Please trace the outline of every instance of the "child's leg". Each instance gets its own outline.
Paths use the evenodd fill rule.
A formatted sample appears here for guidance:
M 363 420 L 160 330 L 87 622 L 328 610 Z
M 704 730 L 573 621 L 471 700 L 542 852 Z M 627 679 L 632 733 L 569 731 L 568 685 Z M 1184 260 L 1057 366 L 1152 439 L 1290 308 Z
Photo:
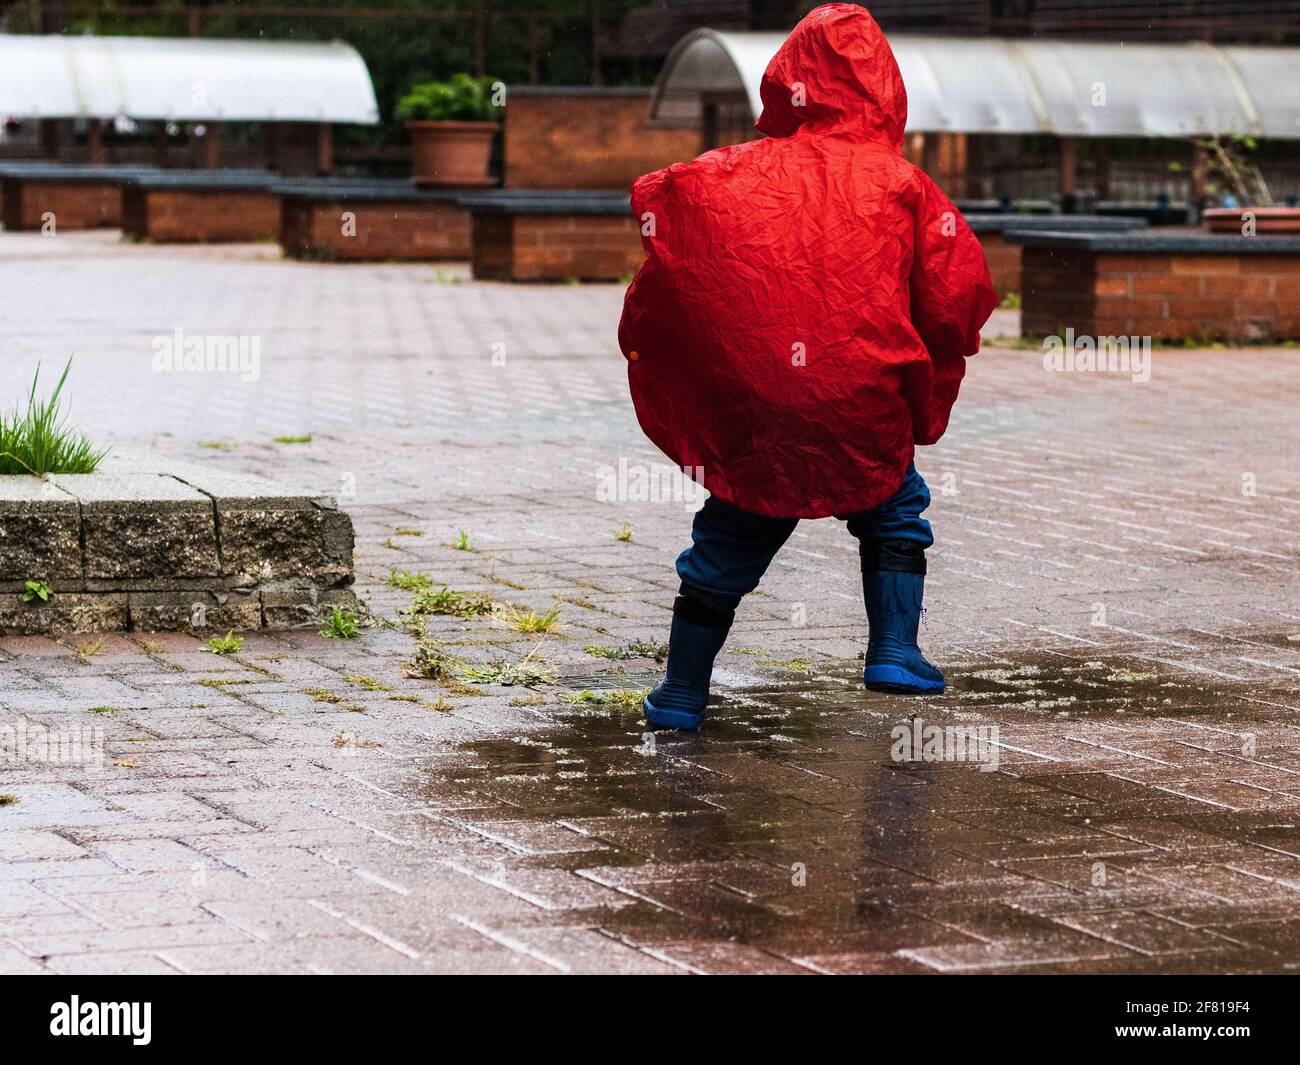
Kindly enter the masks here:
M 871 510 L 845 516 L 849 531 L 859 540 L 861 556 L 865 565 L 883 556 L 887 565 L 892 560 L 919 559 L 920 572 L 924 573 L 924 551 L 933 544 L 932 525 L 920 515 L 929 505 L 931 500 L 928 485 L 911 463 L 898 491 L 889 499 Z
M 697 729 L 707 704 L 713 662 L 722 646 L 741 598 L 756 587 L 772 559 L 797 525 L 796 519 L 775 519 L 749 513 L 711 497 L 693 519 L 692 544 L 677 560 L 677 571 L 682 583 L 674 607 L 666 679 L 645 699 L 644 711 L 652 726 Z
M 926 568 L 924 552 L 934 542 L 930 524 L 920 515 L 930 503 L 929 489 L 912 464 L 896 494 L 875 509 L 846 517 L 850 532 L 859 540 L 864 593 L 870 628 L 863 682 L 869 689 L 914 694 L 942 692 L 944 685 L 942 673 L 924 658 L 917 643 Z
M 711 496 L 695 515 L 692 528 L 692 545 L 677 558 L 676 569 L 683 584 L 712 596 L 739 599 L 756 588 L 774 556 L 788 539 L 797 524 L 797 519 L 776 519 L 741 510 Z

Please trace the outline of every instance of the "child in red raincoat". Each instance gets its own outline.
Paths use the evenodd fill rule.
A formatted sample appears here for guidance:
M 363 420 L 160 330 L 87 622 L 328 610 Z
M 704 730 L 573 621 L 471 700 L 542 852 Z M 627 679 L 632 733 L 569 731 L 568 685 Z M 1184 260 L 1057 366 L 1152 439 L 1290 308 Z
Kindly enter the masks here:
M 646 434 L 680 467 L 698 469 L 711 496 L 693 520 L 692 545 L 676 561 L 682 587 L 675 603 L 666 678 L 644 701 L 647 720 L 659 727 L 697 728 L 706 709 L 712 667 L 743 595 L 753 590 L 800 518 L 840 517 L 859 541 L 869 634 L 863 682 L 868 689 L 909 693 L 941 692 L 944 679 L 916 645 L 930 526 L 921 516 L 930 494 L 913 464 L 915 444 L 934 444 L 945 431 L 964 371 L 996 300 L 980 245 L 948 198 L 901 154 L 907 97 L 892 51 L 871 15 L 856 5 L 830 4 L 814 9 L 797 25 L 768 66 L 761 83 L 763 139 L 723 148 L 638 179 L 632 189 L 633 213 L 641 221 L 647 258 L 628 291 L 619 333 L 638 419 Z

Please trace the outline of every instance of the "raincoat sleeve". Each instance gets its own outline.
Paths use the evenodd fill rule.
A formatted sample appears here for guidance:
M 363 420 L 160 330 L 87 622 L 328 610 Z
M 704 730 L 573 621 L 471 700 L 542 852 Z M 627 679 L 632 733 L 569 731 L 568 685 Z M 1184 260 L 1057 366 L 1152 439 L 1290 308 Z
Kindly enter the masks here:
M 919 444 L 933 444 L 944 434 L 965 370 L 965 359 L 980 350 L 980 330 L 998 302 L 980 243 L 958 210 L 927 176 L 918 172 L 921 188 L 917 204 L 914 252 L 910 280 L 910 314 L 913 326 L 927 348 L 930 358 L 928 380 L 909 381 L 907 393 L 913 416 L 915 442 Z

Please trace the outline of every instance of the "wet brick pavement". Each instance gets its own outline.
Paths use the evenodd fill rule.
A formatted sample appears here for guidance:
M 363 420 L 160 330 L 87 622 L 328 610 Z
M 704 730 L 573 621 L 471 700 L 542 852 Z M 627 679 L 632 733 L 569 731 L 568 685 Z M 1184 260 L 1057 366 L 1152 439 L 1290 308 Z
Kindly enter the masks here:
M 0 840 L 0 972 L 1259 972 L 1300 965 L 1300 493 L 1296 407 L 1300 352 L 1284 349 L 1156 351 L 1152 381 L 1043 371 L 1038 352 L 993 340 L 974 362 L 948 438 L 918 458 L 936 498 L 925 645 L 952 681 L 945 696 L 918 701 L 861 692 L 856 680 L 865 632 L 853 541 L 834 520 L 803 524 L 740 616 L 717 675 L 715 717 L 700 736 L 659 734 L 652 743 L 619 694 L 654 681 L 653 658 L 600 658 L 583 649 L 664 640 L 691 507 L 680 501 L 607 500 L 602 481 L 623 460 L 634 473 L 657 462 L 633 420 L 614 339 L 619 287 L 469 284 L 461 267 L 290 265 L 268 247 L 193 249 L 119 245 L 112 234 L 0 235 L 0 392 L 16 396 L 40 357 L 49 373 L 75 352 L 71 394 L 76 418 L 99 438 L 336 493 L 357 522 L 358 590 L 383 625 L 350 642 L 304 633 L 248 636 L 241 654 L 216 657 L 190 636 L 0 640 L 0 726 L 104 730 L 104 763 L 0 766 Z M 387 586 L 394 567 L 525 610 L 559 609 L 559 630 L 543 637 L 513 631 L 506 615 L 426 618 L 427 636 L 469 663 L 544 663 L 556 679 L 530 688 L 436 683 L 407 675 L 415 641 L 402 624 L 416 593 Z M 261 376 L 153 372 L 153 338 L 175 332 L 257 337 Z M 982 728 L 981 760 L 896 760 L 893 729 Z M 988 334 L 1015 333 L 1015 313 L 998 312 Z M 273 437 L 311 433 L 310 444 L 276 444 Z

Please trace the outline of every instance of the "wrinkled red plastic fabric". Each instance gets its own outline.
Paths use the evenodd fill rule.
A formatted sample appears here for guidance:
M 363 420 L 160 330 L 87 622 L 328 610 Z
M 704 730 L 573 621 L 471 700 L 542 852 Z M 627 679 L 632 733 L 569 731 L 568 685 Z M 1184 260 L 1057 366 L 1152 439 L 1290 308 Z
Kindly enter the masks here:
M 930 179 L 901 156 L 907 99 L 897 64 L 880 28 L 862 7 L 829 3 L 802 19 L 772 60 L 761 82 L 763 139 L 716 150 L 637 179 L 631 194 L 647 257 L 626 295 L 619 334 L 638 420 L 649 438 L 678 466 L 702 472 L 703 485 L 724 501 L 751 512 L 780 517 L 820 517 L 870 509 L 897 491 L 917 444 L 932 444 L 945 433 L 967 358 L 979 350 L 979 330 L 997 303 L 982 250 L 960 214 Z

